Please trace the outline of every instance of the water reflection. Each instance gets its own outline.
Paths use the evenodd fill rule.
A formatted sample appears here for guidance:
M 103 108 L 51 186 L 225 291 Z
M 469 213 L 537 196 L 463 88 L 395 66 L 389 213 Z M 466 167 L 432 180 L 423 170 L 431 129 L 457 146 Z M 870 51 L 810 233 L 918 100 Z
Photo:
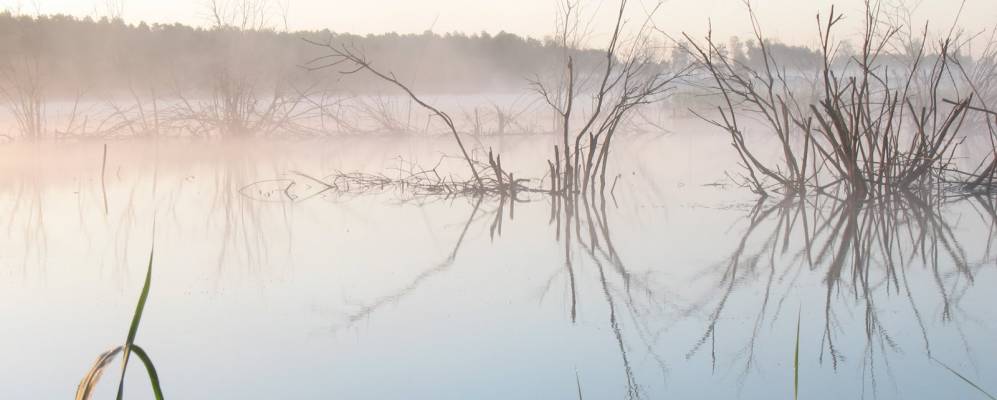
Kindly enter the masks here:
M 964 304 L 980 273 L 995 266 L 991 249 L 995 224 L 993 203 L 984 198 L 955 199 L 942 195 L 929 197 L 901 194 L 863 201 L 822 196 L 788 198 L 776 203 L 759 201 L 747 209 L 733 228 L 742 232 L 732 241 L 718 241 L 715 246 L 732 245 L 728 253 L 706 268 L 696 268 L 689 285 L 705 282 L 709 289 L 699 293 L 683 293 L 685 282 L 662 284 L 661 271 L 670 268 L 666 265 L 649 270 L 633 270 L 614 241 L 612 215 L 619 210 L 615 199 L 594 195 L 530 199 L 549 203 L 551 238 L 560 248 L 562 263 L 544 282 L 540 300 L 559 292 L 555 287 L 564 284 L 565 322 L 578 325 L 581 307 L 606 310 L 600 321 L 611 333 L 612 342 L 603 344 L 616 351 L 623 398 L 633 399 L 651 397 L 671 391 L 668 386 L 688 384 L 669 381 L 670 365 L 696 365 L 695 359 L 707 355 L 710 375 L 736 375 L 736 393 L 750 392 L 744 386 L 772 367 L 771 354 L 785 354 L 790 347 L 774 348 L 765 335 L 785 337 L 788 332 L 775 332 L 801 318 L 812 328 L 809 351 L 815 364 L 804 368 L 831 369 L 826 374 L 837 375 L 849 367 L 862 382 L 851 395 L 889 398 L 902 397 L 903 365 L 911 354 L 923 353 L 927 360 L 938 364 L 932 375 L 944 380 L 946 372 L 959 373 L 937 358 L 933 340 L 942 340 L 947 350 L 941 353 L 948 360 L 973 359 L 979 337 L 967 335 L 966 322 L 991 330 L 988 320 L 972 313 L 980 304 Z M 346 317 L 347 326 L 368 319 L 386 305 L 401 302 L 425 282 L 452 269 L 469 230 L 476 223 L 487 224 L 490 240 L 510 240 L 502 237 L 503 222 L 512 223 L 516 201 L 507 198 L 487 199 L 473 198 L 473 206 L 449 255 L 395 292 L 385 294 Z M 946 209 L 969 204 L 986 223 L 984 252 L 972 258 L 962 242 L 959 223 L 945 216 Z M 675 334 L 675 326 L 702 321 L 698 336 Z M 962 356 L 952 350 L 951 332 L 959 336 Z M 577 379 L 579 398 L 585 395 L 586 381 Z M 731 325 L 726 333 L 717 338 L 720 325 Z M 585 286 L 597 288 L 598 294 L 581 292 Z M 908 343 L 916 337 L 922 344 L 912 349 Z M 653 246 L 653 238 L 644 238 L 643 246 Z M 493 203 L 495 208 L 484 211 L 484 203 Z M 949 379 L 948 385 L 962 384 Z
M 479 217 L 479 213 L 484 197 L 476 197 L 474 201 L 474 205 L 461 232 L 449 254 L 442 260 L 431 268 L 422 272 L 396 292 L 377 298 L 374 302 L 358 306 L 358 310 L 349 314 L 346 318 L 346 324 L 337 328 L 341 329 L 350 327 L 357 322 L 364 320 L 384 306 L 397 303 L 416 290 L 426 281 L 431 279 L 435 276 L 447 272 L 454 264 L 470 227 Z M 491 212 L 501 220 L 501 209 Z
M 28 322 L 0 334 L 18 366 L 9 378 L 0 378 L 0 389 L 47 386 L 14 384 L 52 369 L 52 380 L 76 382 L 96 351 L 120 340 L 120 323 L 132 310 L 137 272 L 152 216 L 158 214 L 162 264 L 142 331 L 142 342 L 153 344 L 166 395 L 184 397 L 226 393 L 223 383 L 253 377 L 248 398 L 273 396 L 289 387 L 301 397 L 330 392 L 365 398 L 376 382 L 378 398 L 433 397 L 542 398 L 769 398 L 791 393 L 793 345 L 797 319 L 801 321 L 801 398 L 971 398 L 994 388 L 995 354 L 992 298 L 997 220 L 993 198 L 945 193 L 857 201 L 817 196 L 707 208 L 728 193 L 705 189 L 682 189 L 659 177 L 661 197 L 632 192 L 624 179 L 615 193 L 566 197 L 524 192 L 515 198 L 414 194 L 389 185 L 359 193 L 334 189 L 289 171 L 328 171 L 323 156 L 296 162 L 250 152 L 192 163 L 187 160 L 122 160 L 112 144 L 108 162 L 109 213 L 105 214 L 99 180 L 99 151 L 78 174 L 57 178 L 47 174 L 4 174 L 0 208 L 5 224 L 0 261 L 4 277 L 39 276 L 31 286 L 18 279 L 1 280 L 5 318 Z M 78 347 L 78 359 L 56 368 L 26 356 L 13 344 L 43 339 L 63 348 Z M 669 208 L 662 199 L 687 195 L 683 190 L 708 190 L 707 195 Z M 92 333 L 84 344 L 59 333 L 64 325 Z M 280 364 L 281 385 L 266 382 Z
M 651 333 L 649 327 L 641 323 L 646 318 L 638 308 L 638 297 L 643 300 L 642 305 L 652 305 L 660 297 L 655 295 L 653 288 L 639 277 L 634 277 L 624 264 L 613 243 L 606 207 L 606 197 L 601 193 L 596 199 L 596 195 L 576 197 L 571 196 L 563 198 L 565 260 L 565 264 L 571 279 L 572 322 L 576 321 L 576 296 L 574 270 L 571 260 L 572 234 L 572 221 L 577 244 L 587 256 L 598 271 L 598 281 L 608 309 L 607 322 L 613 334 L 619 354 L 626 386 L 625 398 L 630 399 L 641 398 L 644 392 L 634 375 L 618 313 L 625 312 L 635 323 L 637 333 Z M 659 364 L 663 377 L 666 373 L 665 363 L 644 336 L 640 337 L 648 353 Z M 594 208 L 590 202 L 597 203 Z
M 994 266 L 990 243 L 993 239 L 993 206 L 986 199 L 974 197 L 989 222 L 984 253 L 972 262 L 955 228 L 943 215 L 949 199 L 941 195 L 921 197 L 906 193 L 868 201 L 822 197 L 792 197 L 771 205 L 759 202 L 747 213 L 744 234 L 728 257 L 705 273 L 718 282 L 715 302 L 704 334 L 687 355 L 692 358 L 706 342 L 713 343 L 718 322 L 723 320 L 728 301 L 736 291 L 761 287 L 761 294 L 754 298 L 755 316 L 743 342 L 743 374 L 750 373 L 756 352 L 756 342 L 766 322 L 773 326 L 779 319 L 791 319 L 796 313 L 786 310 L 786 303 L 794 292 L 811 291 L 796 295 L 817 297 L 819 288 L 806 285 L 804 275 L 820 276 L 823 294 L 820 313 L 809 306 L 805 318 L 821 320 L 820 348 L 817 360 L 820 365 L 829 364 L 836 372 L 847 358 L 839 343 L 863 337 L 861 361 L 858 366 L 862 372 L 862 395 L 869 387 L 876 396 L 878 382 L 896 377 L 891 364 L 902 364 L 905 350 L 898 342 L 898 336 L 919 335 L 927 359 L 935 360 L 932 343 L 933 329 L 954 329 L 960 334 L 967 358 L 973 355 L 972 340 L 963 335 L 965 319 L 974 320 L 962 304 L 980 270 Z M 917 334 L 892 325 L 883 313 L 897 314 L 898 299 L 902 299 L 917 327 Z M 861 332 L 839 319 L 841 314 L 861 313 L 864 328 Z M 929 328 L 926 319 L 942 321 L 941 327 Z M 925 308 L 924 299 L 936 300 Z M 889 383 L 896 390 L 896 382 Z

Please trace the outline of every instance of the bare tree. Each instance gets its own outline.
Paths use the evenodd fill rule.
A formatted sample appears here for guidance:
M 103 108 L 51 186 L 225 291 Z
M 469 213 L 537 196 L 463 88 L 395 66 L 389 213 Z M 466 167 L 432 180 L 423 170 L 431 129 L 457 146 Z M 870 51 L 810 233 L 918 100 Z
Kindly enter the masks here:
M 273 15 L 279 12 L 286 30 L 288 4 L 261 0 L 209 0 L 205 5 L 216 33 L 222 37 L 225 44 L 212 65 L 214 75 L 206 96 L 199 93 L 188 96 L 178 82 L 176 92 L 180 100 L 175 119 L 182 123 L 195 123 L 185 129 L 199 134 L 218 133 L 224 137 L 256 135 L 271 135 L 280 130 L 297 128 L 297 122 L 316 109 L 310 106 L 307 100 L 315 85 L 303 88 L 295 87 L 285 75 L 267 76 L 254 72 L 255 64 L 250 61 L 265 56 L 254 50 L 254 36 L 262 31 L 273 31 Z
M 273 4 L 268 0 L 209 0 L 206 4 L 210 19 L 216 29 L 257 30 L 265 30 L 272 29 Z M 287 7 L 281 7 L 283 21 L 286 26 L 286 13 Z
M 567 54 L 566 69 L 563 78 L 555 84 L 546 83 L 537 78 L 530 83 L 559 116 L 562 140 L 561 147 L 555 146 L 555 160 L 550 162 L 555 181 L 560 183 L 553 191 L 564 193 L 584 191 L 597 176 L 600 180 L 600 191 L 605 189 L 605 177 L 612 140 L 622 123 L 639 107 L 662 99 L 670 90 L 675 79 L 683 74 L 685 70 L 668 72 L 661 58 L 661 53 L 652 43 L 652 19 L 663 3 L 658 2 L 628 38 L 625 32 L 625 15 L 628 5 L 628 0 L 621 0 L 617 10 L 614 29 L 605 50 L 602 69 L 591 76 L 585 76 L 577 69 L 570 51 L 578 46 L 586 29 L 578 13 L 578 1 L 566 0 L 561 8 L 563 13 L 559 20 L 559 39 Z M 592 107 L 585 115 L 580 115 L 581 128 L 574 130 L 570 127 L 577 113 L 584 113 L 576 100 L 584 94 L 590 94 Z M 590 77 L 596 82 L 595 87 L 585 87 Z M 564 155 L 563 165 L 559 159 L 560 153 Z
M 314 71 L 315 70 L 338 67 L 347 67 L 340 73 L 347 74 L 352 74 L 362 71 L 366 71 L 404 91 L 408 96 L 420 106 L 430 111 L 444 123 L 451 133 L 478 186 L 484 188 L 484 183 L 458 132 L 453 119 L 445 112 L 427 103 L 413 92 L 410 88 L 398 80 L 392 72 L 383 72 L 375 68 L 369 60 L 355 50 L 346 45 L 336 44 L 330 41 L 322 43 L 311 41 L 306 39 L 309 43 L 323 47 L 329 51 L 327 55 L 311 60 L 305 64 L 307 69 Z
M 103 10 L 95 10 L 97 15 L 106 17 L 110 20 L 121 20 L 124 15 L 126 0 L 104 0 Z
M 0 69 L 0 95 L 14 118 L 22 136 L 31 140 L 42 139 L 46 133 L 46 113 L 47 101 L 44 90 L 41 69 L 36 57 L 29 55 L 16 56 L 14 61 Z
M 611 40 L 605 51 L 604 67 L 594 76 L 598 82 L 592 95 L 593 107 L 584 118 L 582 129 L 571 131 L 572 115 L 576 107 L 575 100 L 590 87 L 581 87 L 588 77 L 579 78 L 572 54 L 576 51 L 588 29 L 578 12 L 578 3 L 573 1 L 562 3 L 562 13 L 558 18 L 558 41 L 565 54 L 567 70 L 556 84 L 547 84 L 538 79 L 531 82 L 534 88 L 559 115 L 563 146 L 554 148 L 556 163 L 550 160 L 552 184 L 549 193 L 563 195 L 577 193 L 587 188 L 597 176 L 600 180 L 600 190 L 605 190 L 605 178 L 612 139 L 620 126 L 638 107 L 661 99 L 671 88 L 671 84 L 678 75 L 666 73 L 658 51 L 652 44 L 650 20 L 661 4 L 659 2 L 631 37 L 624 37 L 624 14 L 627 9 L 628 0 L 621 0 Z M 502 167 L 501 157 L 489 151 L 488 165 L 495 176 L 487 180 L 482 177 L 462 140 L 453 120 L 449 114 L 425 102 L 392 73 L 380 70 L 357 49 L 349 45 L 334 43 L 331 38 L 326 42 L 309 42 L 327 49 L 328 54 L 305 63 L 309 70 L 337 68 L 344 74 L 353 74 L 364 71 L 404 91 L 411 99 L 443 121 L 452 135 L 478 187 L 502 193 L 522 189 L 517 180 Z M 563 165 L 560 160 L 562 150 L 565 157 Z
M 926 27 L 916 36 L 907 35 L 901 26 L 885 18 L 881 2 L 870 0 L 865 3 L 861 45 L 853 54 L 838 53 L 842 42 L 833 38 L 836 28 L 844 17 L 832 7 L 829 14 L 817 16 L 820 62 L 809 85 L 798 83 L 807 73 L 792 74 L 774 54 L 765 38 L 749 1 L 745 1 L 759 47 L 760 69 L 731 59 L 708 34 L 704 43 L 698 44 L 686 35 L 701 71 L 713 81 L 713 89 L 722 99 L 718 118 L 700 117 L 727 131 L 747 173 L 747 185 L 760 195 L 766 196 L 768 179 L 777 182 L 776 189 L 788 195 L 799 194 L 810 189 L 820 192 L 840 184 L 854 197 L 881 196 L 895 190 L 906 191 L 945 181 L 944 174 L 952 168 L 953 155 L 961 140 L 958 134 L 963 125 L 972 96 L 963 96 L 947 105 L 942 101 L 945 88 L 955 87 L 953 63 L 961 48 L 952 31 L 932 45 Z M 755 156 L 756 149 L 748 144 L 742 119 L 746 115 L 757 116 L 779 141 L 782 148 L 782 159 L 774 162 Z M 800 88 L 813 91 L 813 97 L 797 95 Z M 830 175 L 831 181 L 823 185 L 818 182 L 822 175 Z

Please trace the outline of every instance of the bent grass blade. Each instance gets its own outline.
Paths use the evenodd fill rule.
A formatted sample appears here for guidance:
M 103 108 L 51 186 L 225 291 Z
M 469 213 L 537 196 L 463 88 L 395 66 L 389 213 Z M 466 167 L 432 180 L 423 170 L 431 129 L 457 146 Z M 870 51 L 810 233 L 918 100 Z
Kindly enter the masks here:
M 119 353 L 123 353 L 121 374 L 117 392 L 117 400 L 123 399 L 123 384 L 130 356 L 133 352 L 143 364 L 149 377 L 151 387 L 157 400 L 164 399 L 158 375 L 153 363 L 146 351 L 134 343 L 148 297 L 151 285 L 152 266 L 154 257 L 154 248 L 150 254 L 146 277 L 144 283 L 129 330 L 125 344 L 109 350 L 101 354 L 79 384 L 75 400 L 89 400 L 93 394 L 95 388 L 107 366 L 111 364 Z

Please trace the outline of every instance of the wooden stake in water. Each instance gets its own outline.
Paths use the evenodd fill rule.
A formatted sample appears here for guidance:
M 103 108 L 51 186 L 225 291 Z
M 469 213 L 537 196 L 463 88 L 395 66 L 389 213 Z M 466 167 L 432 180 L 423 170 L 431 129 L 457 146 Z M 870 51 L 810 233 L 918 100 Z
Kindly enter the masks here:
M 106 142 L 103 146 L 103 151 L 101 171 L 101 182 L 103 198 L 103 202 L 105 211 L 105 215 L 108 215 L 109 211 L 107 194 L 105 181 L 106 173 L 107 150 L 107 146 Z

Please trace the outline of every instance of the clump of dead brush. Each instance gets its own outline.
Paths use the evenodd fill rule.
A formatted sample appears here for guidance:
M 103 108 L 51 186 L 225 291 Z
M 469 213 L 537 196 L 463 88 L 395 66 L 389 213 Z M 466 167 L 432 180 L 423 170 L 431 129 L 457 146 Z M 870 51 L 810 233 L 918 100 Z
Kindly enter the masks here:
M 977 114 L 982 116 L 989 135 L 988 137 L 991 148 L 989 153 L 977 167 L 971 172 L 962 173 L 960 182 L 964 184 L 965 189 L 970 192 L 992 192 L 997 191 L 997 112 L 984 108 L 972 106 L 968 106 L 969 109 Z M 951 104 L 953 102 L 945 100 Z
M 806 71 L 792 74 L 771 54 L 749 2 L 748 7 L 764 67 L 760 72 L 731 58 L 708 34 L 705 44 L 696 44 L 686 35 L 700 70 L 712 79 L 723 101 L 719 109 L 720 119 L 702 118 L 728 131 L 746 172 L 746 185 L 762 196 L 767 195 L 768 182 L 776 181 L 778 190 L 786 194 L 796 194 L 811 190 L 822 191 L 831 186 L 844 185 L 853 197 L 864 198 L 898 190 L 910 191 L 943 182 L 942 175 L 951 168 L 955 150 L 962 141 L 959 136 L 972 96 L 949 103 L 942 102 L 943 89 L 954 85 L 951 63 L 959 51 L 951 34 L 930 47 L 926 26 L 918 41 L 898 44 L 900 28 L 883 22 L 879 2 L 867 2 L 862 43 L 857 54 L 838 54 L 842 44 L 833 39 L 834 28 L 844 17 L 832 8 L 827 17 L 817 16 L 822 64 L 810 84 L 795 83 L 808 76 Z M 748 144 L 740 117 L 744 113 L 758 114 L 778 140 L 782 149 L 780 161 L 766 161 Z M 797 91 L 808 89 L 816 93 L 817 103 L 807 104 Z M 895 54 L 888 51 L 892 47 L 907 48 L 908 54 Z M 830 174 L 830 182 L 821 185 L 819 178 Z
M 782 66 L 770 55 L 760 29 L 753 18 L 753 25 L 756 37 L 762 50 L 764 70 L 757 71 L 727 55 L 713 39 L 711 31 L 706 37 L 706 44 L 700 45 L 686 35 L 689 44 L 687 48 L 677 50 L 693 52 L 701 71 L 705 71 L 714 81 L 714 87 L 722 96 L 722 105 L 718 106 L 719 119 L 708 118 L 695 111 L 690 111 L 702 119 L 727 131 L 731 138 L 731 144 L 739 156 L 746 175 L 742 176 L 745 185 L 760 196 L 767 196 L 771 187 L 765 181 L 774 181 L 780 186 L 776 189 L 788 194 L 802 193 L 814 178 L 816 166 L 808 162 L 813 156 L 812 136 L 808 134 L 799 134 L 799 130 L 808 131 L 812 121 L 804 117 L 805 111 L 800 105 Z M 755 155 L 756 151 L 745 138 L 745 128 L 739 117 L 744 112 L 759 115 L 778 140 L 781 147 L 782 160 L 774 163 L 766 163 Z
M 403 83 L 391 72 L 383 72 L 373 66 L 372 62 L 365 57 L 361 52 L 345 44 L 334 43 L 331 39 L 323 43 L 305 39 L 308 43 L 325 48 L 329 53 L 305 63 L 305 68 L 312 71 L 330 68 L 341 68 L 340 73 L 349 75 L 365 71 L 403 91 L 411 100 L 437 117 L 445 124 L 452 135 L 473 177 L 474 184 L 479 191 L 486 191 L 500 188 L 486 186 L 486 182 L 482 178 L 474 160 L 470 156 L 458 132 L 453 119 L 449 114 L 427 103 L 413 92 L 408 86 Z M 496 177 L 502 174 L 496 170 Z
M 400 160 L 400 166 L 393 169 L 394 174 L 351 172 L 338 171 L 322 176 L 314 176 L 298 171 L 291 171 L 291 177 L 254 182 L 240 189 L 240 193 L 253 199 L 266 200 L 277 198 L 292 201 L 302 201 L 328 193 L 352 195 L 392 192 L 399 193 L 402 197 L 459 196 L 473 196 L 492 195 L 515 198 L 522 193 L 536 193 L 545 191 L 528 186 L 529 180 L 515 178 L 513 174 L 502 170 L 501 158 L 489 153 L 489 164 L 475 162 L 474 166 L 483 171 L 488 171 L 480 176 L 482 184 L 472 179 L 462 179 L 440 172 L 440 166 L 446 157 L 430 168 L 423 168 L 413 163 Z
M 32 140 L 42 139 L 47 133 L 47 106 L 48 100 L 45 93 L 41 68 L 36 57 L 25 56 L 18 60 L 22 62 L 13 62 L 0 68 L 0 96 L 13 116 L 22 137 Z
M 562 143 L 554 147 L 554 160 L 547 160 L 551 179 L 550 193 L 573 194 L 596 188 L 594 183 L 598 179 L 600 193 L 606 189 L 606 173 L 613 138 L 620 128 L 640 107 L 664 99 L 672 88 L 672 83 L 686 71 L 675 72 L 667 70 L 652 40 L 654 29 L 652 18 L 660 6 L 660 2 L 650 10 L 647 17 L 629 38 L 624 35 L 625 16 L 628 0 L 620 0 L 616 15 L 615 25 L 604 53 L 604 65 L 590 77 L 577 70 L 570 52 L 578 46 L 583 29 L 576 1 L 566 0 L 562 6 L 563 14 L 559 20 L 558 38 L 565 51 L 566 69 L 562 77 L 554 84 L 543 83 L 538 77 L 530 83 L 557 115 Z M 583 93 L 591 93 L 591 108 L 587 113 L 577 104 Z M 582 127 L 572 130 L 572 123 L 580 117 Z M 595 82 L 595 87 L 586 87 L 585 82 Z
M 633 111 L 642 106 L 663 98 L 669 91 L 678 74 L 667 73 L 651 38 L 653 27 L 651 22 L 656 6 L 629 40 L 624 38 L 624 17 L 628 4 L 627 0 L 620 1 L 614 30 L 605 52 L 605 67 L 592 76 L 597 83 L 592 99 L 593 104 L 580 129 L 572 132 L 571 125 L 575 112 L 582 113 L 575 100 L 585 89 L 581 83 L 589 80 L 577 71 L 570 54 L 579 41 L 571 40 L 582 34 L 575 1 L 567 0 L 564 5 L 563 25 L 559 27 L 559 36 L 565 52 L 567 68 L 562 80 L 556 87 L 543 83 L 538 79 L 532 82 L 535 89 L 558 114 L 563 142 L 560 147 L 555 146 L 553 160 L 548 160 L 551 187 L 546 191 L 553 195 L 577 194 L 590 187 L 594 190 L 594 182 L 598 178 L 600 192 L 606 189 L 606 174 L 612 139 Z M 488 163 L 483 165 L 471 157 L 450 115 L 424 101 L 392 73 L 380 70 L 358 50 L 348 45 L 335 42 L 331 40 L 323 43 L 308 41 L 314 45 L 324 47 L 329 53 L 310 61 L 304 65 L 309 70 L 340 68 L 340 73 L 349 75 L 364 71 L 404 91 L 409 98 L 441 120 L 452 135 L 473 178 L 471 186 L 464 190 L 479 193 L 509 194 L 527 188 L 502 165 L 501 157 L 489 151 Z M 482 170 L 491 171 L 492 179 L 486 179 Z
M 219 135 L 223 137 L 272 136 L 278 133 L 289 132 L 309 132 L 308 128 L 302 125 L 303 121 L 311 117 L 315 110 L 307 98 L 313 94 L 312 86 L 301 89 L 280 83 L 275 84 L 266 92 L 247 78 L 235 76 L 226 72 L 220 74 L 205 100 L 196 100 L 189 97 L 177 88 L 176 95 L 179 100 L 172 113 L 171 122 L 196 135 Z
M 877 17 L 877 11 L 871 4 L 866 13 L 865 34 L 860 54 L 854 57 L 859 71 L 856 76 L 839 78 L 829 65 L 832 54 L 830 37 L 833 27 L 844 18 L 832 9 L 825 23 L 820 24 L 822 53 L 825 64 L 822 72 L 824 96 L 819 105 L 810 105 L 812 115 L 819 122 L 814 129 L 821 140 L 815 142 L 817 148 L 836 172 L 839 180 L 847 184 L 853 193 L 860 197 L 892 190 L 910 190 L 937 182 L 937 174 L 950 165 L 971 96 L 947 108 L 942 101 L 940 89 L 951 72 L 949 62 L 953 54 L 951 37 L 939 41 L 933 63 L 929 61 L 926 29 L 903 74 L 895 77 L 877 61 L 885 55 L 884 50 L 899 28 L 881 25 Z M 926 73 L 926 85 L 915 83 L 916 75 Z

